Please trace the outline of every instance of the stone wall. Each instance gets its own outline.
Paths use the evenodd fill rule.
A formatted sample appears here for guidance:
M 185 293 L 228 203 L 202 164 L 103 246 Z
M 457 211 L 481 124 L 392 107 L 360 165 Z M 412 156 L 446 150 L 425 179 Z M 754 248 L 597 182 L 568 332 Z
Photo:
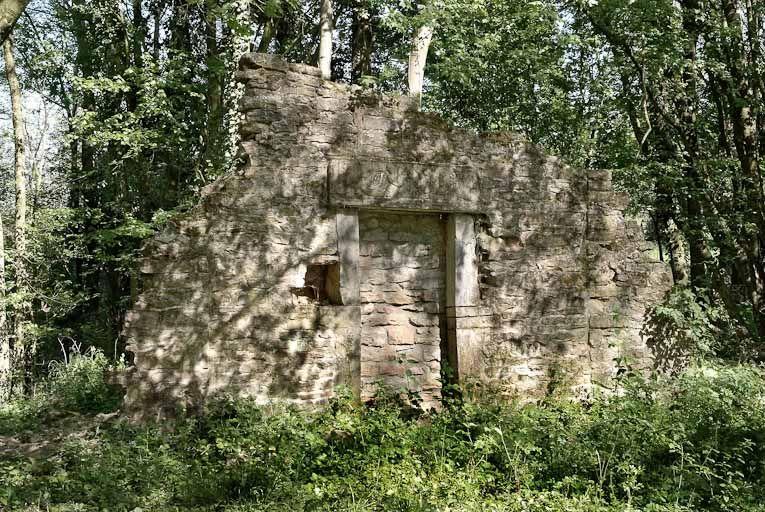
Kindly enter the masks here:
M 182 403 L 195 403 L 226 389 L 265 401 L 277 399 L 305 404 L 325 402 L 342 383 L 367 397 L 372 382 L 379 379 L 424 393 L 431 402 L 439 397 L 438 365 L 448 360 L 460 380 L 479 379 L 509 393 L 534 396 L 545 392 L 551 380 L 566 374 L 570 386 L 586 391 L 615 374 L 618 360 L 645 367 L 652 361 L 640 332 L 646 308 L 660 299 L 672 281 L 636 222 L 624 218 L 628 198 L 612 190 L 609 172 L 579 172 L 521 139 L 505 134 L 476 135 L 450 126 L 434 115 L 418 112 L 409 98 L 380 96 L 320 79 L 318 68 L 284 63 L 271 55 L 247 54 L 240 62 L 239 78 L 244 84 L 241 168 L 207 187 L 198 206 L 147 244 L 143 266 L 144 291 L 127 317 L 124 332 L 135 358 L 126 401 L 134 407 L 157 403 L 156 411 Z M 406 272 L 429 277 L 396 282 Z

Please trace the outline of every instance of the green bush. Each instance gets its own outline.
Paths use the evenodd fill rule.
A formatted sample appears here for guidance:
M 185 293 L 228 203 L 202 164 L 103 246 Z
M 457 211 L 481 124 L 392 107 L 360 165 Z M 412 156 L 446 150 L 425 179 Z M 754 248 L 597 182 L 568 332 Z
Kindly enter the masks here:
M 48 377 L 37 386 L 33 395 L 28 397 L 19 397 L 0 407 L 0 435 L 26 430 L 34 430 L 42 426 L 47 416 L 54 412 L 99 413 L 114 411 L 118 408 L 122 398 L 122 393 L 117 387 L 109 384 L 105 381 L 106 372 L 124 367 L 122 363 L 114 364 L 100 350 L 91 349 L 82 354 L 73 351 L 64 362 L 55 361 L 51 363 Z
M 64 444 L 43 461 L 21 457 L 0 462 L 0 503 L 10 509 L 33 504 L 49 510 L 142 510 L 335 511 L 467 511 L 666 512 L 763 510 L 765 491 L 765 377 L 757 367 L 708 365 L 691 368 L 673 379 L 647 379 L 633 374 L 622 381 L 617 394 L 584 404 L 553 398 L 534 404 L 502 404 L 451 400 L 440 412 L 413 417 L 392 400 L 380 400 L 370 407 L 359 406 L 346 391 L 321 411 L 303 412 L 287 407 L 261 407 L 248 400 L 223 398 L 209 404 L 201 416 L 182 418 L 171 425 L 117 423 L 81 441 Z M 76 377 L 70 379 L 76 390 L 88 389 Z M 99 394 L 80 395 L 86 404 Z
M 49 376 L 44 385 L 46 398 L 57 406 L 71 411 L 97 413 L 114 411 L 118 406 L 122 397 L 118 389 L 105 382 L 105 375 L 109 371 L 118 369 L 122 367 L 122 362 L 115 365 L 99 350 L 91 349 L 84 354 L 72 353 L 66 362 L 54 361 L 50 364 Z
M 756 359 L 758 355 L 757 343 L 743 332 L 741 326 L 747 314 L 744 307 L 739 313 L 740 319 L 733 318 L 719 299 L 702 290 L 693 291 L 685 287 L 675 286 L 663 301 L 649 310 L 642 333 L 646 338 L 654 356 L 654 363 L 665 372 L 673 372 L 683 368 L 688 360 L 708 359 L 716 357 L 726 360 L 746 361 Z

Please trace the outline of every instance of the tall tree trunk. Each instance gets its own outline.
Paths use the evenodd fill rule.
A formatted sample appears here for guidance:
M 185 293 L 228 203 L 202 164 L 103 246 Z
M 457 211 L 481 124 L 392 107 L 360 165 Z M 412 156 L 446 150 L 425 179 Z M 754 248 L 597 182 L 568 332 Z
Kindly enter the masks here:
M 743 199 L 750 222 L 757 228 L 756 233 L 742 232 L 740 238 L 749 268 L 748 290 L 757 333 L 760 339 L 765 341 L 765 263 L 762 252 L 765 245 L 765 206 L 763 202 L 763 186 L 758 157 L 759 140 L 756 110 L 756 93 L 753 86 L 756 81 L 750 68 L 754 66 L 748 64 L 745 52 L 743 30 L 740 14 L 740 7 L 737 0 L 725 0 L 723 7 L 725 20 L 730 38 L 728 48 L 731 83 L 728 91 L 734 142 L 741 172 L 741 182 Z
M 330 79 L 331 75 L 332 45 L 333 19 L 333 12 L 331 0 L 321 0 L 320 21 L 319 65 L 323 79 Z
M 27 350 L 24 334 L 24 325 L 28 318 L 29 309 L 28 300 L 26 296 L 28 277 L 26 265 L 26 211 L 27 207 L 26 188 L 25 135 L 21 90 L 15 68 L 12 41 L 10 37 L 4 41 L 3 48 L 6 75 L 10 91 L 12 110 L 12 120 L 14 137 L 15 199 L 15 254 L 14 263 L 16 292 L 20 295 L 19 304 L 16 309 L 14 317 L 14 365 L 18 365 L 26 373 L 29 361 L 33 355 L 31 350 Z
M 365 0 L 361 0 L 353 11 L 352 34 L 352 81 L 357 84 L 363 76 L 368 76 L 372 74 L 372 54 L 374 43 L 374 34 L 372 21 L 374 16 L 372 10 L 364 5 Z
M 205 177 L 212 172 L 220 170 L 222 157 L 220 134 L 223 121 L 223 95 L 224 63 L 220 51 L 218 35 L 218 17 L 212 15 L 208 10 L 205 21 L 206 56 L 207 66 L 207 91 L 206 95 L 207 113 L 205 135 L 205 160 L 204 164 L 206 168 Z
M 229 58 L 226 81 L 224 92 L 226 99 L 226 111 L 224 115 L 224 124 L 226 131 L 224 135 L 228 137 L 225 145 L 224 162 L 230 162 L 231 169 L 237 167 L 236 156 L 238 152 L 240 139 L 239 130 L 241 115 L 239 108 L 239 104 L 244 92 L 244 85 L 236 81 L 236 76 L 239 60 L 243 54 L 249 51 L 251 32 L 242 33 L 240 29 L 232 31 L 230 41 Z M 235 5 L 236 23 L 238 27 L 250 27 L 251 20 L 249 0 L 236 0 Z
M 697 124 L 698 93 L 697 88 L 697 48 L 700 29 L 698 17 L 700 13 L 700 4 L 698 0 L 682 0 L 682 25 L 687 37 L 685 44 L 684 59 L 682 74 L 682 92 L 676 100 L 682 142 L 684 147 L 684 180 L 689 191 L 685 203 L 684 229 L 688 243 L 690 260 L 690 285 L 697 289 L 705 288 L 709 285 L 707 264 L 709 259 L 708 250 L 705 243 L 705 212 L 700 199 L 704 188 L 698 168 L 699 154 Z
M 146 20 L 143 15 L 142 10 L 142 0 L 132 0 L 132 11 L 133 16 L 132 23 L 133 26 L 132 41 L 133 64 L 138 68 L 143 67 L 143 44 L 147 33 Z
M 143 68 L 143 45 L 147 29 L 145 25 L 145 20 L 142 11 L 142 0 L 132 0 L 132 25 L 131 30 L 125 30 L 125 36 L 131 38 L 126 42 L 129 47 L 129 51 L 132 55 L 132 60 L 133 66 L 137 69 Z M 127 93 L 126 98 L 128 111 L 135 112 L 138 102 L 138 87 L 132 83 L 130 89 Z
M 172 0 L 172 7 L 169 22 L 169 49 L 189 54 L 191 51 L 191 31 L 189 11 L 190 7 L 189 3 L 184 0 Z
M 69 148 L 69 172 L 71 177 L 69 186 L 68 205 L 71 208 L 80 208 L 82 200 L 80 188 L 76 177 L 79 173 L 79 166 L 80 162 L 79 155 L 79 144 L 77 139 L 73 133 L 74 129 L 72 125 L 73 120 L 70 117 L 67 121 L 67 136 L 70 137 Z
M 41 168 L 44 168 L 44 162 L 41 162 L 41 158 L 46 158 L 46 154 L 41 156 L 41 151 L 43 150 L 48 129 L 48 111 L 44 102 L 42 107 L 43 115 L 43 119 L 39 131 L 39 136 L 34 147 L 32 154 L 31 172 L 32 178 L 32 222 L 34 225 L 34 219 L 39 207 L 41 187 L 42 187 L 42 172 Z
M 79 167 L 73 162 L 72 169 L 76 174 L 72 175 L 70 179 L 74 185 L 78 207 L 85 208 L 94 203 L 92 182 L 98 178 L 94 175 L 95 159 L 95 147 L 87 140 L 87 136 L 80 136 L 79 141 L 80 146 L 79 151 L 74 151 L 73 154 L 79 153 Z M 91 77 L 95 74 L 94 55 L 91 39 L 94 31 L 94 23 L 92 17 L 85 8 L 84 0 L 77 0 L 75 4 L 75 21 L 80 28 L 74 32 L 75 41 L 77 50 L 75 60 L 76 67 L 82 77 Z M 84 112 L 92 112 L 95 108 L 95 98 L 93 93 L 87 89 L 82 93 L 81 107 Z M 69 126 L 73 130 L 71 122 Z
M 30 0 L 0 0 L 0 42 L 4 43 L 10 36 L 16 22 L 23 12 Z
M 87 136 L 81 137 L 79 176 L 75 177 L 82 186 L 79 188 L 80 202 L 80 206 L 86 208 L 99 203 L 98 199 L 94 190 L 93 182 L 99 178 L 95 174 L 95 160 L 96 154 L 94 146 L 87 140 Z M 82 104 L 83 110 L 90 111 L 94 110 L 95 100 L 91 91 L 85 91 L 83 95 Z
M 7 401 L 10 397 L 12 372 L 11 345 L 7 325 L 7 318 L 5 302 L 6 294 L 5 261 L 4 230 L 2 216 L 0 213 L 0 405 Z
M 656 239 L 661 261 L 664 261 L 664 248 L 666 247 L 673 283 L 678 284 L 684 282 L 684 275 L 675 257 L 679 248 L 679 242 L 676 230 L 670 229 L 671 211 L 671 198 L 669 193 L 661 182 L 657 181 L 654 190 L 656 198 L 653 205 L 652 221 L 654 225 Z M 636 143 L 639 148 L 640 157 L 644 162 L 651 159 L 649 142 L 650 144 L 652 134 L 655 140 L 657 135 L 654 131 L 645 103 L 643 108 L 644 120 L 638 115 L 638 108 L 629 100 L 630 77 L 623 72 L 620 77 L 624 98 L 623 102 Z M 644 90 L 642 101 L 647 102 Z
M 276 24 L 273 18 L 268 18 L 265 22 L 263 26 L 263 30 L 261 36 L 257 49 L 257 53 L 267 53 L 276 33 Z
M 153 20 L 152 37 L 152 56 L 155 63 L 159 63 L 160 53 L 160 38 L 162 30 L 161 22 L 163 10 L 159 2 L 156 2 L 152 11 Z
M 424 80 L 424 70 L 427 58 L 430 43 L 432 39 L 433 31 L 431 27 L 427 25 L 423 25 L 416 29 L 413 39 L 409 57 L 408 70 L 408 85 L 410 97 L 421 98 Z

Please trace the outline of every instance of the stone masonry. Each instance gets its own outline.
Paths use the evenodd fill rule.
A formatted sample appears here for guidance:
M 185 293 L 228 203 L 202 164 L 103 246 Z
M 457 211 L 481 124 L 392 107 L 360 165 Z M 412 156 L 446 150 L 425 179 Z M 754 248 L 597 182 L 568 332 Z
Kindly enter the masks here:
M 441 340 L 446 340 L 446 250 L 444 222 L 439 215 L 361 211 L 359 215 L 360 237 L 360 253 L 359 266 L 362 319 L 361 332 L 361 374 L 362 398 L 372 398 L 376 390 L 376 379 L 383 379 L 388 386 L 397 389 L 408 389 L 414 386 L 425 403 L 435 403 L 440 396 Z
M 621 366 L 649 367 L 652 357 L 640 333 L 647 307 L 661 299 L 672 280 L 636 221 L 625 218 L 626 196 L 613 191 L 609 171 L 585 172 L 570 167 L 519 138 L 506 134 L 475 134 L 452 127 L 432 114 L 418 112 L 413 99 L 375 95 L 363 89 L 322 80 L 318 68 L 287 63 L 269 55 L 247 54 L 240 61 L 239 80 L 244 83 L 241 165 L 237 172 L 208 185 L 198 206 L 147 243 L 142 268 L 144 290 L 127 316 L 124 332 L 136 363 L 128 377 L 128 407 L 159 412 L 183 404 L 197 404 L 215 393 L 230 392 L 251 396 L 262 402 L 277 400 L 309 405 L 326 402 L 343 383 L 367 400 L 382 386 L 420 396 L 425 407 L 437 404 L 445 375 L 460 382 L 480 381 L 508 395 L 540 396 L 555 382 L 562 382 L 583 394 L 612 378 Z

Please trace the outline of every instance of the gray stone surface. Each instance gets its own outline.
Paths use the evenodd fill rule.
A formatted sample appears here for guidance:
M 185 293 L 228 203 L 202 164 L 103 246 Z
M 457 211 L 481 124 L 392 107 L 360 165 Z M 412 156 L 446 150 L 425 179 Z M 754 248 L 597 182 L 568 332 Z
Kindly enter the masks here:
M 249 53 L 240 62 L 239 78 L 244 84 L 241 169 L 207 186 L 199 205 L 147 244 L 142 268 L 144 291 L 127 316 L 124 332 L 136 360 L 128 384 L 127 406 L 161 415 L 179 405 L 194 405 L 221 391 L 240 393 L 264 402 L 280 400 L 309 405 L 326 402 L 338 384 L 347 384 L 367 399 L 378 379 L 397 389 L 421 392 L 426 403 L 436 403 L 441 389 L 440 365 L 448 360 L 461 380 L 478 379 L 504 394 L 532 397 L 545 393 L 553 379 L 583 394 L 614 376 L 619 363 L 648 368 L 652 357 L 640 333 L 646 308 L 661 298 L 672 280 L 635 221 L 625 218 L 626 196 L 613 191 L 609 171 L 582 172 L 507 133 L 477 135 L 452 127 L 432 114 L 418 112 L 410 98 L 381 96 L 360 89 L 322 80 L 316 68 L 284 62 L 273 56 Z

